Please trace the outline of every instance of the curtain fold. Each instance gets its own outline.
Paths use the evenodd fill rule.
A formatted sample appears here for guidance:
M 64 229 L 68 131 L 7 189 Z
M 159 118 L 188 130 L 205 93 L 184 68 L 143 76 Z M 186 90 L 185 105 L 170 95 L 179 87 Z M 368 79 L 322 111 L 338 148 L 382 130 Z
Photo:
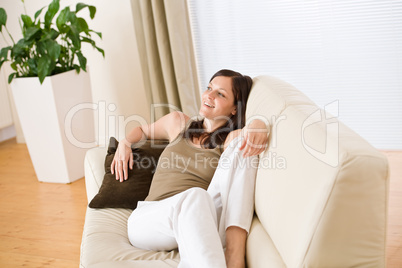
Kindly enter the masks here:
M 180 110 L 190 116 L 198 114 L 200 99 L 195 60 L 186 0 L 165 1 L 161 0 L 131 0 L 136 36 L 147 99 L 149 103 L 155 105 L 153 110 L 151 110 L 151 120 L 157 119 L 173 110 Z

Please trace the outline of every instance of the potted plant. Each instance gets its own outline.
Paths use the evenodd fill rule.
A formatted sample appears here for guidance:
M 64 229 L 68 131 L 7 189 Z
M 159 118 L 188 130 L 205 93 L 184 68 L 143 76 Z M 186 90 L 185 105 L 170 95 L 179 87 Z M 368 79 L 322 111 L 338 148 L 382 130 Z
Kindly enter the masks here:
M 78 16 L 79 12 L 85 9 L 89 10 L 90 18 L 94 18 L 96 11 L 94 6 L 78 3 L 73 11 L 68 6 L 60 10 L 59 0 L 52 0 L 49 6 L 39 9 L 32 18 L 25 13 L 21 15 L 20 22 L 23 37 L 16 43 L 6 27 L 7 15 L 4 9 L 0 7 L 0 31 L 8 45 L 0 50 L 0 69 L 8 60 L 13 71 L 9 76 L 8 80 L 11 86 L 17 112 L 36 174 L 39 181 L 69 183 L 84 176 L 83 162 L 86 150 L 82 145 L 95 140 L 93 111 L 85 111 L 75 108 L 80 105 L 92 102 L 90 81 L 87 72 L 87 60 L 82 51 L 82 44 L 87 43 L 97 50 L 104 56 L 104 51 L 98 47 L 92 37 L 93 33 L 101 39 L 101 33 L 90 30 L 85 19 Z M 76 111 L 73 116 L 70 111 Z M 86 143 L 74 142 L 80 140 Z M 46 8 L 46 12 L 41 16 Z

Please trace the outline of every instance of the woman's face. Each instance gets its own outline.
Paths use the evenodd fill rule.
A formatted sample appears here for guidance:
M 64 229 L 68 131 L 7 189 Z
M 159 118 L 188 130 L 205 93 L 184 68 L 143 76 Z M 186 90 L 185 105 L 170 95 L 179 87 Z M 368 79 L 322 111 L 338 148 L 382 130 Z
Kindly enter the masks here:
M 236 106 L 234 103 L 234 95 L 232 89 L 232 79 L 229 77 L 221 76 L 217 76 L 210 82 L 208 86 L 206 91 L 202 95 L 202 101 L 200 110 L 199 114 L 211 120 L 226 120 L 236 113 Z

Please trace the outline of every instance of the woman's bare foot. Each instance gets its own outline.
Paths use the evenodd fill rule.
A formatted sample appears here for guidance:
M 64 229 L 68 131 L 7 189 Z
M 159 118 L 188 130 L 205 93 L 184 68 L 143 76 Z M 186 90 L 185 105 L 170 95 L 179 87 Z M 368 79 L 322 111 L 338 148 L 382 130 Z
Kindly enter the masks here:
M 229 226 L 226 231 L 226 249 L 225 253 L 226 263 L 228 268 L 245 268 L 245 249 L 246 243 L 247 233 L 244 229 L 234 226 Z

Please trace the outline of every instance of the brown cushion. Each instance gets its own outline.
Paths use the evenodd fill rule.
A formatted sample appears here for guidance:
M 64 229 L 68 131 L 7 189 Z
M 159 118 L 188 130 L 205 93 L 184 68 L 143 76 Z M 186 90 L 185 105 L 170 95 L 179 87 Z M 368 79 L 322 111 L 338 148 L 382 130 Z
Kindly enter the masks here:
M 168 141 L 160 140 L 147 140 L 140 148 L 133 144 L 132 149 L 134 162 L 133 169 L 128 169 L 128 180 L 121 182 L 116 180 L 114 174 L 111 174 L 111 164 L 119 142 L 111 136 L 107 154 L 105 160 L 105 173 L 103 181 L 98 194 L 93 198 L 89 204 L 89 208 L 126 208 L 135 209 L 138 201 L 144 200 L 148 194 L 153 175 L 156 169 L 157 162 L 161 153 L 168 143 Z

